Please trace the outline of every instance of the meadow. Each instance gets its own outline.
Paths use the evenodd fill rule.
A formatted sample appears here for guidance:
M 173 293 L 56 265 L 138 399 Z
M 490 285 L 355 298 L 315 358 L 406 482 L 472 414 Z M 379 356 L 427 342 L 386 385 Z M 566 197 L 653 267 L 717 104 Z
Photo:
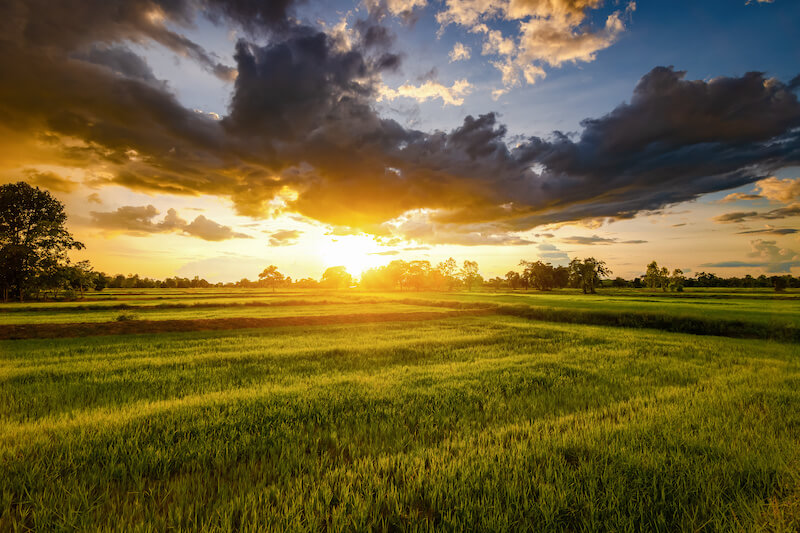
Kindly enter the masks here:
M 377 293 L 200 289 L 104 291 L 76 301 L 0 305 L 0 333 L 25 326 L 25 337 L 0 342 L 0 531 L 54 530 L 363 531 L 488 530 L 495 531 L 798 531 L 800 516 L 800 292 L 691 291 L 679 294 L 624 290 L 585 296 L 573 291 L 535 292 Z M 41 338 L 53 324 L 79 332 L 70 338 Z M 153 333 L 154 324 L 173 321 L 189 326 L 183 331 Z M 251 327 L 254 319 L 293 318 L 292 324 Z M 120 314 L 128 314 L 126 334 L 112 334 Z M 213 320 L 225 320 L 226 330 L 214 330 Z

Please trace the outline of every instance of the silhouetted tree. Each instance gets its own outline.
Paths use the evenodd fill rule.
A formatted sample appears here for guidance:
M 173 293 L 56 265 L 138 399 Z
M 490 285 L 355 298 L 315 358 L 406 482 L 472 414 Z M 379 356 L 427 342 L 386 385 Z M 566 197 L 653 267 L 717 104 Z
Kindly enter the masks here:
M 685 281 L 685 277 L 681 269 L 674 269 L 672 274 L 669 278 L 669 287 L 670 291 L 683 292 Z
M 519 273 L 515 271 L 509 271 L 506 275 L 506 280 L 509 287 L 513 290 L 519 287 L 521 283 L 521 277 Z
M 785 276 L 773 276 L 769 279 L 771 279 L 773 287 L 776 292 L 783 292 L 787 288 L 788 284 L 787 280 Z
M 482 278 L 478 272 L 478 263 L 475 261 L 464 260 L 463 267 L 460 272 L 460 278 L 470 292 L 473 286 L 482 282 Z
M 669 274 L 667 268 L 659 268 L 659 267 L 656 261 L 652 261 L 647 267 L 643 280 L 646 286 L 651 289 L 661 288 L 666 291 L 669 279 Z
M 448 290 L 452 290 L 458 282 L 457 275 L 458 277 L 458 266 L 456 260 L 451 257 L 448 260 L 441 262 L 437 265 L 437 269 L 444 280 Z
M 611 274 L 611 270 L 607 267 L 605 262 L 591 257 L 586 258 L 582 261 L 576 258 L 571 261 L 569 265 L 570 277 L 572 284 L 577 287 L 581 288 L 584 294 L 596 292 L 596 286 L 599 284 L 601 276 L 607 276 Z
M 327 269 L 323 274 L 321 281 L 321 285 L 330 288 L 344 288 L 349 287 L 352 283 L 352 277 L 346 270 L 345 266 L 335 266 Z
M 0 186 L 0 270 L 4 271 L 2 278 L 4 300 L 15 290 L 21 302 L 24 298 L 25 293 L 33 288 L 31 284 L 44 264 L 64 264 L 68 262 L 67 252 L 71 249 L 84 248 L 83 244 L 75 240 L 65 227 L 66 217 L 63 204 L 53 197 L 50 193 L 31 186 L 24 181 Z
M 275 287 L 282 284 L 284 282 L 285 278 L 283 274 L 279 272 L 277 266 L 271 265 L 264 269 L 259 275 L 259 280 L 263 283 L 268 287 L 271 287 L 273 292 L 275 292 Z

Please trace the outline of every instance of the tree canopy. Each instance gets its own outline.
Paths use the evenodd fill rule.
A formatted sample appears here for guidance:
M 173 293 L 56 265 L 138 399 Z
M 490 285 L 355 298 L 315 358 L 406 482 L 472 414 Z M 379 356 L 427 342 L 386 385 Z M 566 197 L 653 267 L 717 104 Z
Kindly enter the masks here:
M 0 186 L 0 283 L 2 287 L 4 300 L 7 300 L 10 294 L 15 294 L 21 300 L 38 284 L 59 279 L 58 273 L 69 261 L 67 254 L 68 250 L 84 248 L 83 244 L 75 240 L 65 227 L 66 217 L 63 204 L 46 191 L 31 186 L 24 182 L 18 182 Z

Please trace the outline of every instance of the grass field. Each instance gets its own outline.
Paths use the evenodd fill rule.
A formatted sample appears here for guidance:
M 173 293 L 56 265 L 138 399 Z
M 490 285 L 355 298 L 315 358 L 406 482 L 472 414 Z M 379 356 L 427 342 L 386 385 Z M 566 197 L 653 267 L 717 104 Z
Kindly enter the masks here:
M 590 297 L 573 293 L 269 293 L 265 291 L 178 291 L 121 291 L 93 294 L 81 302 L 0 305 L 0 324 L 47 328 L 51 323 L 109 325 L 121 313 L 134 313 L 130 334 L 0 340 L 0 531 L 53 530 L 389 531 L 393 530 L 610 531 L 800 531 L 800 343 L 769 340 L 771 328 L 793 332 L 800 328 L 800 293 L 690 291 L 680 297 L 623 290 Z M 170 320 L 196 321 L 198 331 L 135 335 L 137 325 Z M 303 326 L 304 318 L 381 314 L 389 321 Z M 726 324 L 728 336 L 682 334 L 664 330 L 689 320 L 698 327 Z M 660 317 L 631 327 L 597 326 L 579 321 L 639 315 Z M 246 328 L 253 317 L 297 317 L 292 327 Z M 202 319 L 242 319 L 242 327 L 219 331 L 204 330 Z M 401 314 L 436 311 L 441 318 L 405 322 Z M 480 316 L 447 316 L 447 310 L 482 306 Z M 737 338 L 736 323 L 765 338 Z M 556 322 L 539 319 L 544 309 Z

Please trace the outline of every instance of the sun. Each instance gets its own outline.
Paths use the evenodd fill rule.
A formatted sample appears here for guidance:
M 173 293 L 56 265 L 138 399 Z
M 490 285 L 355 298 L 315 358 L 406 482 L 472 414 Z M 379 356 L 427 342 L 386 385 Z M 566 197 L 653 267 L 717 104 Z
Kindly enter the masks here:
M 351 275 L 358 278 L 365 270 L 387 263 L 386 256 L 377 254 L 380 248 L 374 240 L 365 236 L 338 236 L 330 238 L 322 243 L 319 248 L 319 254 L 325 267 L 344 266 Z

